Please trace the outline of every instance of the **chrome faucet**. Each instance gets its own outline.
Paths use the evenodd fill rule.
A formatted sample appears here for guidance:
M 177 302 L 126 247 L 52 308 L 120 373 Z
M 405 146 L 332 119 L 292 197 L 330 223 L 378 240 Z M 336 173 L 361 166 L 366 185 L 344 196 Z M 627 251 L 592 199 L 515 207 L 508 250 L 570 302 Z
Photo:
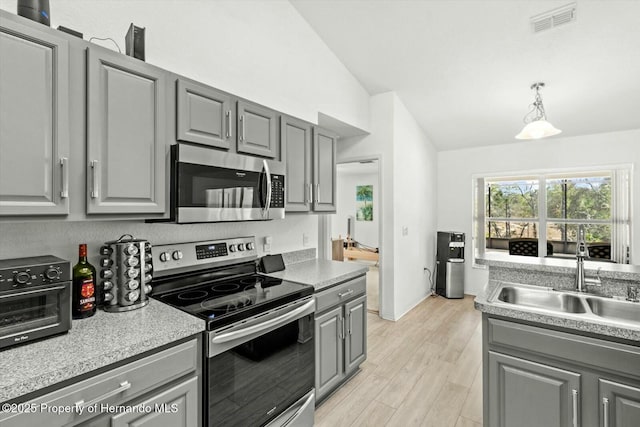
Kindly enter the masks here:
M 590 285 L 601 286 L 601 281 L 599 273 L 600 269 L 599 267 L 595 278 L 585 278 L 584 265 L 584 260 L 589 258 L 589 252 L 586 243 L 584 228 L 584 224 L 579 226 L 576 248 L 576 254 L 577 264 L 575 282 L 577 292 L 586 292 L 585 285 Z

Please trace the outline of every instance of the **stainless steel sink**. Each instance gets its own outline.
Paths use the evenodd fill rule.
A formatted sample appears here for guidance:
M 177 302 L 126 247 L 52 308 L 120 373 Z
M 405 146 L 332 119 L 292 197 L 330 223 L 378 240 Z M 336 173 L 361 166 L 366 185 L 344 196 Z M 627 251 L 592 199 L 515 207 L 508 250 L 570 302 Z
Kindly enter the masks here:
M 592 313 L 604 319 L 627 322 L 640 323 L 640 303 L 636 303 L 618 300 L 591 297 L 587 297 L 586 301 Z
M 503 302 L 516 305 L 568 313 L 585 313 L 587 312 L 582 301 L 578 296 L 550 290 L 513 287 L 503 287 L 497 297 L 497 299 Z

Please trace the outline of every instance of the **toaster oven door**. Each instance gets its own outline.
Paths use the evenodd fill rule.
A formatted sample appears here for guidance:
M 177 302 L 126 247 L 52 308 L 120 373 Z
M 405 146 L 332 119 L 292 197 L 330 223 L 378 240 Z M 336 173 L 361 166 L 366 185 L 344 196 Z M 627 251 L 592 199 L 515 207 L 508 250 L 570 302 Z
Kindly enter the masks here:
M 0 349 L 52 335 L 67 332 L 71 326 L 71 282 L 62 282 L 51 285 L 32 287 L 0 293 Z

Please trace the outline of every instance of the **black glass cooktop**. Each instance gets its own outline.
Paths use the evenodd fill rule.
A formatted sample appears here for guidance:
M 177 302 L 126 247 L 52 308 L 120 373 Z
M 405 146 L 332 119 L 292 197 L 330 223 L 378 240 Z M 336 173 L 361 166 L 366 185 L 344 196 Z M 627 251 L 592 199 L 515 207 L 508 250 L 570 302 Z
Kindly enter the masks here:
M 154 297 L 163 302 L 197 316 L 206 320 L 209 330 L 250 317 L 259 313 L 296 300 L 313 293 L 313 287 L 257 274 L 251 274 L 224 280 L 217 280 L 164 293 Z

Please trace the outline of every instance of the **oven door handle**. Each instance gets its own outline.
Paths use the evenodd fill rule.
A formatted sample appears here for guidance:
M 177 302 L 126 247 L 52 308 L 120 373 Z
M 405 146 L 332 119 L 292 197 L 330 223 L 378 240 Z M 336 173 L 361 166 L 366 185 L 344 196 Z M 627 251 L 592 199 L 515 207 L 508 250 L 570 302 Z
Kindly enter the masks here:
M 0 299 L 8 299 L 22 297 L 26 295 L 38 294 L 43 293 L 47 293 L 51 292 L 65 289 L 65 286 L 57 286 L 53 287 L 49 287 L 33 290 L 25 291 L 21 291 L 16 293 L 5 295 L 0 296 Z
M 247 341 L 246 338 L 250 339 L 254 337 L 271 331 L 285 325 L 293 320 L 303 317 L 314 312 L 316 307 L 316 301 L 312 298 L 304 304 L 278 316 L 260 323 L 236 330 L 222 333 L 213 337 L 210 342 L 212 344 L 223 344 L 232 341 Z

